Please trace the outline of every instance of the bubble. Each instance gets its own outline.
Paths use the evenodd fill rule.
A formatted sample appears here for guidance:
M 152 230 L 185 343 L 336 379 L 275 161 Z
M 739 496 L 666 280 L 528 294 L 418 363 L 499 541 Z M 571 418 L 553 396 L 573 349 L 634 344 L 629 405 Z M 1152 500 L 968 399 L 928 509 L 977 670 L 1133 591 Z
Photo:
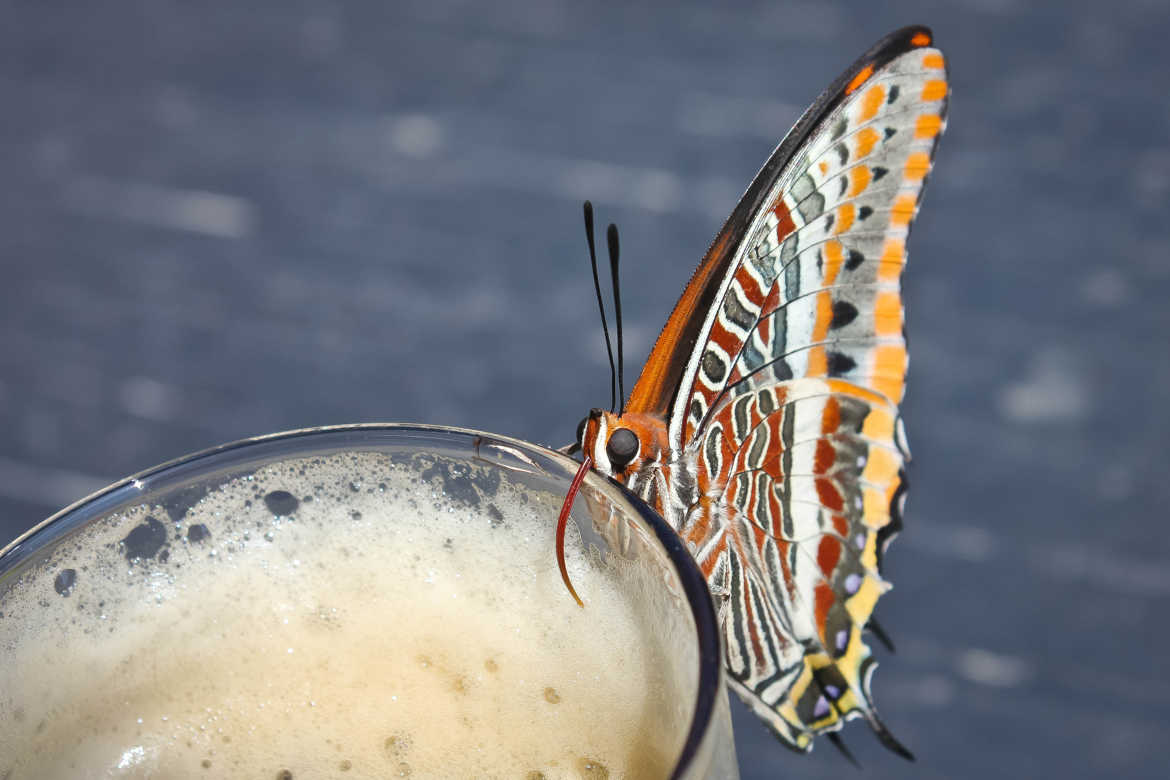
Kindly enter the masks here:
M 400 762 L 397 768 L 399 777 L 407 777 L 411 775 L 412 771 L 410 764 L 406 762 Z
M 560 703 L 561 698 L 557 691 L 552 687 L 545 687 L 543 694 L 546 701 L 552 704 Z
M 194 524 L 188 527 L 186 538 L 189 542 L 196 543 L 201 542 L 210 537 L 210 532 L 205 524 Z
M 278 516 L 288 516 L 294 513 L 297 509 L 300 503 L 298 499 L 289 492 L 285 490 L 277 490 L 267 493 L 264 497 L 264 501 L 269 511 Z
M 211 768 L 212 764 L 211 759 L 203 759 L 201 762 L 201 766 L 205 769 Z
M 293 775 L 291 771 L 287 769 L 283 769 L 278 771 L 276 775 L 276 780 L 293 780 Z
M 54 588 L 57 593 L 64 597 L 68 597 L 72 591 L 76 582 L 77 576 L 76 569 L 68 568 L 60 571 L 54 581 Z
M 344 772 L 349 771 L 352 767 L 352 762 L 347 759 L 340 761 L 339 767 L 340 771 Z
M 154 558 L 166 543 L 167 539 L 166 527 L 154 517 L 147 517 L 145 522 L 135 527 L 121 542 L 125 557 L 129 560 L 148 559 Z

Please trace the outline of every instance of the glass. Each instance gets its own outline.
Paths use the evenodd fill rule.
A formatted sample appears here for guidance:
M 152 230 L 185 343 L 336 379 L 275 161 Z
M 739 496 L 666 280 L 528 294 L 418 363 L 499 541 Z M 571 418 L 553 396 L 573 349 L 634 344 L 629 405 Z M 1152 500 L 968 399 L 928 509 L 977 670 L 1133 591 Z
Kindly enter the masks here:
M 381 493 L 438 513 L 401 542 L 427 533 L 450 516 L 450 528 L 444 525 L 444 547 L 474 556 L 480 549 L 518 550 L 515 567 L 531 584 L 520 601 L 552 595 L 563 604 L 573 604 L 559 581 L 552 542 L 556 516 L 578 464 L 557 452 L 504 436 L 434 426 L 360 425 L 301 430 L 233 443 L 180 459 L 126 479 L 58 513 L 0 551 L 0 640 L 7 660 L 0 671 L 0 756 L 27 750 L 29 729 L 43 730 L 44 719 L 29 714 L 45 709 L 57 714 L 70 703 L 56 700 L 55 672 L 38 688 L 25 687 L 29 701 L 21 701 L 18 685 L 53 652 L 73 652 L 71 645 L 92 665 L 106 643 L 110 659 L 136 653 L 121 623 L 164 620 L 156 615 L 228 615 L 244 606 L 265 615 L 278 605 L 256 604 L 246 590 L 215 589 L 220 575 L 207 572 L 300 567 L 285 585 L 290 601 L 314 596 L 298 592 L 303 582 L 328 559 L 328 578 L 349 567 L 338 565 L 332 539 L 351 525 L 363 533 L 399 533 L 409 526 L 373 515 Z M 586 602 L 585 621 L 612 612 L 633 616 L 660 691 L 646 700 L 657 709 L 652 720 L 663 725 L 674 757 L 662 764 L 673 778 L 738 778 L 721 654 L 723 651 L 707 585 L 677 534 L 652 510 L 616 482 L 588 474 L 571 514 L 579 532 L 566 535 L 566 557 L 574 562 L 573 579 Z M 368 584 L 370 590 L 409 594 L 422 605 L 425 587 L 388 566 Z M 460 558 L 462 570 L 453 576 L 478 576 L 488 567 L 495 578 L 500 559 Z M 298 548 L 293 561 L 273 551 L 316 525 L 319 540 Z M 252 630 L 227 633 L 217 654 L 251 641 Z M 271 490 L 280 478 L 313 482 L 312 492 Z M 142 747 L 130 747 L 121 758 L 132 769 L 136 761 L 148 762 Z M 522 604 L 500 604 L 501 612 L 490 620 L 503 625 Z M 340 544 L 340 555 L 361 557 L 365 544 Z M 85 669 L 85 661 L 57 663 L 56 669 Z M 264 679 L 262 670 L 242 677 L 242 686 Z M 383 746 L 388 753 L 404 747 L 388 735 Z M 344 515 L 321 514 L 352 499 Z M 550 687 L 543 691 L 547 702 L 559 702 L 559 694 Z M 337 609 L 316 615 L 327 628 Z M 409 775 L 407 762 L 386 765 Z M 102 661 L 87 674 L 109 673 Z M 346 758 L 339 766 L 364 774 Z M 588 774 L 597 768 L 583 763 L 576 770 Z M 166 633 L 144 633 L 153 643 Z M 500 509 L 501 506 L 523 506 L 523 512 Z M 212 748 L 202 767 L 212 768 Z M 10 770 L 0 758 L 0 777 Z

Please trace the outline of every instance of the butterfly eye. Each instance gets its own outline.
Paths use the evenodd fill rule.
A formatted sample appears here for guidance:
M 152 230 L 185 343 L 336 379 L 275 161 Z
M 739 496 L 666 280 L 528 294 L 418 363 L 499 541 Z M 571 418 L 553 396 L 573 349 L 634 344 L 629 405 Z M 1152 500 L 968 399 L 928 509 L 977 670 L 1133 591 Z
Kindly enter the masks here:
M 635 457 L 639 448 L 639 441 L 637 436 L 632 430 L 625 428 L 618 428 L 610 437 L 606 446 L 606 452 L 614 472 L 624 469 Z
M 584 444 L 584 436 L 589 417 L 586 417 L 581 419 L 577 427 L 576 436 L 576 442 L 583 446 Z

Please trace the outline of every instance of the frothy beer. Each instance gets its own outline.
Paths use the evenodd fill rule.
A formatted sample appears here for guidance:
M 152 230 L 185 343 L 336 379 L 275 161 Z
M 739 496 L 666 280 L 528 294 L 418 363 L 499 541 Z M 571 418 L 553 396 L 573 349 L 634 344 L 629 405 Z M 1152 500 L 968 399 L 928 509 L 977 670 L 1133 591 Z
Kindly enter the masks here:
M 554 559 L 552 524 L 560 499 L 461 461 L 398 459 L 375 453 L 345 453 L 275 464 L 166 504 L 137 506 L 89 525 L 0 589 L 0 778 L 166 777 L 278 779 L 336 777 L 652 778 L 669 776 L 692 715 L 695 680 L 680 629 L 654 621 L 663 606 L 639 600 L 638 574 L 616 556 L 571 555 L 571 574 L 588 607 L 582 611 L 564 591 Z

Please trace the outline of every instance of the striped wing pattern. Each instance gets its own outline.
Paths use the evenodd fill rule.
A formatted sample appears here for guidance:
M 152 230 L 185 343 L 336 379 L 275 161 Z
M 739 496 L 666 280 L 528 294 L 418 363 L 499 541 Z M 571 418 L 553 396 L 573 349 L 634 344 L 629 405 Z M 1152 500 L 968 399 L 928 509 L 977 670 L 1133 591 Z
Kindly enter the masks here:
M 796 377 L 840 377 L 879 392 L 897 404 L 902 398 L 907 360 L 899 279 L 906 259 L 905 242 L 945 119 L 947 87 L 943 57 L 936 48 L 911 49 L 868 76 L 821 124 L 774 184 L 765 207 L 756 216 L 726 276 L 687 393 L 680 393 L 676 414 L 686 420 L 680 441 L 693 440 L 717 399 Z
M 675 415 L 686 419 L 679 436 L 697 473 L 699 503 L 688 512 L 682 528 L 716 594 L 722 595 L 728 668 L 737 692 L 789 744 L 806 750 L 816 733 L 837 730 L 843 720 L 862 715 L 884 736 L 868 687 L 875 664 L 862 633 L 878 598 L 889 587 L 878 570 L 880 552 L 899 526 L 905 450 L 896 431 L 907 363 L 900 278 L 906 259 L 905 243 L 944 122 L 948 91 L 943 57 L 936 48 L 914 48 L 858 76 L 839 105 L 819 124 L 777 179 L 727 271 L 696 360 L 689 392 L 678 394 Z
M 692 445 L 687 463 L 694 470 L 699 500 L 680 528 L 720 604 L 729 672 L 738 693 L 788 744 L 807 749 L 815 733 L 838 728 L 843 720 L 862 714 L 878 726 L 868 686 L 874 663 L 861 634 L 877 599 L 888 587 L 878 571 L 881 550 L 891 531 L 900 524 L 901 472 L 905 457 L 896 407 L 880 394 L 837 379 L 798 379 L 727 398 L 711 416 L 703 436 Z

